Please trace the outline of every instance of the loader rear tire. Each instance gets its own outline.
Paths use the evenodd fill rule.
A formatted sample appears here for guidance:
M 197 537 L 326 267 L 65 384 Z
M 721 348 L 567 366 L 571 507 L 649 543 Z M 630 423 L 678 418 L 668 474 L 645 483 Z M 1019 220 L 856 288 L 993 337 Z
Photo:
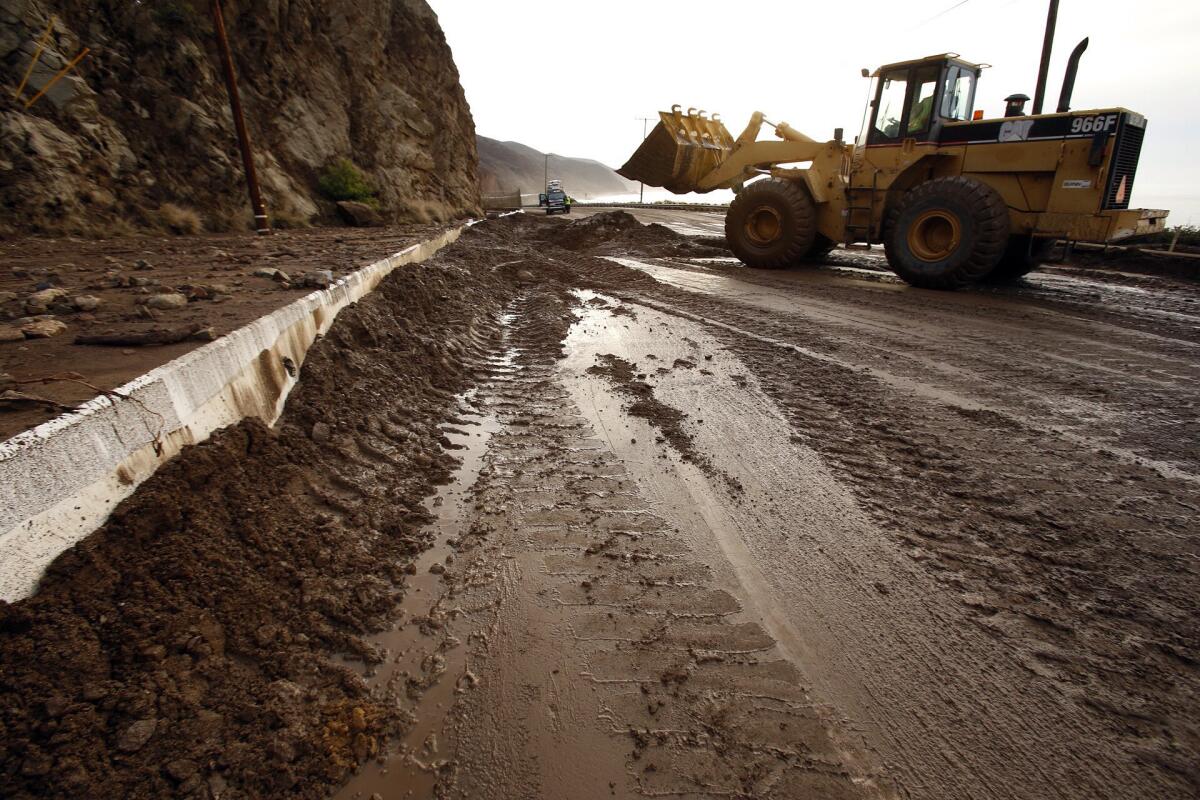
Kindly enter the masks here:
M 965 177 L 958 176 L 931 180 L 908 191 L 890 211 L 884 233 L 884 245 L 889 264 L 895 273 L 911 285 L 934 289 L 958 289 L 983 279 L 1000 263 L 1008 245 L 1010 225 L 1008 208 L 1000 194 L 987 184 Z
M 1047 259 L 1054 244 L 1054 239 L 1034 239 L 1031 244 L 1029 236 L 1019 235 L 1011 237 L 1000 263 L 985 279 L 987 283 L 1007 283 L 1016 281 L 1038 268 Z
M 760 180 L 747 185 L 735 197 L 729 208 L 725 220 L 726 239 L 733 254 L 749 267 L 773 269 L 788 267 L 801 261 L 812 248 L 817 235 L 815 205 L 807 190 L 794 182 L 775 178 Z

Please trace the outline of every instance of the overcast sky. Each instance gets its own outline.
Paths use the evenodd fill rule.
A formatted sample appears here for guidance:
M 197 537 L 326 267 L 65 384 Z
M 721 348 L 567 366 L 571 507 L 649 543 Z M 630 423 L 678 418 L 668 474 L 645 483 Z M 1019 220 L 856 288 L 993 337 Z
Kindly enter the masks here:
M 841 126 L 850 140 L 860 127 L 868 87 L 859 69 L 946 51 L 995 66 L 984 71 L 975 105 L 990 116 L 1001 116 L 1004 96 L 1018 91 L 1033 96 L 1048 0 L 858 0 L 852 3 L 783 2 L 767 0 L 608 0 L 601 2 L 430 0 L 448 37 L 479 134 L 564 155 L 593 158 L 615 167 L 621 165 L 642 139 L 642 118 L 676 103 L 720 112 L 735 137 L 756 108 L 823 141 Z M 1080 38 L 1090 36 L 1074 92 L 1073 109 L 1127 106 L 1150 119 L 1133 200 L 1135 206 L 1172 208 L 1170 222 L 1200 224 L 1200 74 L 1200 3 L 1193 0 L 1062 0 L 1045 107 L 1055 108 L 1068 54 Z

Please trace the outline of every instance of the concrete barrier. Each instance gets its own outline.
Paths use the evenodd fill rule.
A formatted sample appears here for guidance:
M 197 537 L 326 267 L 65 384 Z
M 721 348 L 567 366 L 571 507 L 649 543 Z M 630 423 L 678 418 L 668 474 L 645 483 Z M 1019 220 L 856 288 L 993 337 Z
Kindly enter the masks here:
M 0 443 L 0 598 L 11 602 L 32 594 L 46 567 L 58 555 L 101 525 L 115 506 L 183 447 L 203 440 L 216 430 L 255 415 L 270 424 L 276 422 L 311 344 L 330 327 L 339 311 L 375 289 L 382 279 L 398 267 L 426 259 L 458 238 L 465 226 L 459 226 L 349 274 L 328 289 L 316 291 L 141 376 L 115 390 L 126 400 L 101 396 L 68 413 Z

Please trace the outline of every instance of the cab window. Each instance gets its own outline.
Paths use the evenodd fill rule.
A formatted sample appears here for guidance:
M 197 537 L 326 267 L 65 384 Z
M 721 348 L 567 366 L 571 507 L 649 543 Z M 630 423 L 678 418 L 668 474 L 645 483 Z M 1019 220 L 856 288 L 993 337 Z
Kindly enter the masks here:
M 880 137 L 892 139 L 900 136 L 900 129 L 907 87 L 907 71 L 897 71 L 883 76 L 881 89 L 878 99 L 874 126 L 874 130 Z
M 958 66 L 951 66 L 947 72 L 946 88 L 944 94 L 941 114 L 943 118 L 951 120 L 968 120 L 971 115 L 972 98 L 975 78 L 974 73 Z
M 934 67 L 924 67 L 915 71 L 906 131 L 908 135 L 919 134 L 929 129 L 933 114 L 939 69 Z

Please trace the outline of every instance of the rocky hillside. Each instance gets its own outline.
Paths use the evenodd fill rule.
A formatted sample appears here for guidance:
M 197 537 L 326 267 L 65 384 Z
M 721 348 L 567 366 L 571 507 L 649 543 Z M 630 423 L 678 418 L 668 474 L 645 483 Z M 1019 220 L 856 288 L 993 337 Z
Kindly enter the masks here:
M 536 193 L 544 186 L 546 167 L 545 154 L 535 149 L 516 142 L 495 140 L 478 135 L 479 170 L 481 190 L 486 194 L 509 192 L 519 189 L 525 194 Z M 554 154 L 549 155 L 549 177 L 561 179 L 564 187 L 571 196 L 583 199 L 593 196 L 636 192 L 638 185 L 619 176 L 609 167 L 594 160 L 564 157 Z
M 0 0 L 0 213 L 0 232 L 105 234 L 130 226 L 163 225 L 163 204 L 194 208 L 209 229 L 241 228 L 249 223 L 248 201 L 206 0 Z M 349 158 L 363 170 L 386 217 L 398 220 L 441 220 L 474 212 L 479 204 L 474 126 L 450 51 L 434 14 L 423 0 L 291 0 L 284 3 L 225 0 L 224 8 L 245 110 L 269 213 L 280 223 L 300 223 L 333 211 L 316 186 L 323 171 L 338 159 Z M 85 60 L 28 111 L 11 97 L 52 14 L 57 18 L 53 38 L 22 97 L 27 100 L 82 47 L 92 48 Z

